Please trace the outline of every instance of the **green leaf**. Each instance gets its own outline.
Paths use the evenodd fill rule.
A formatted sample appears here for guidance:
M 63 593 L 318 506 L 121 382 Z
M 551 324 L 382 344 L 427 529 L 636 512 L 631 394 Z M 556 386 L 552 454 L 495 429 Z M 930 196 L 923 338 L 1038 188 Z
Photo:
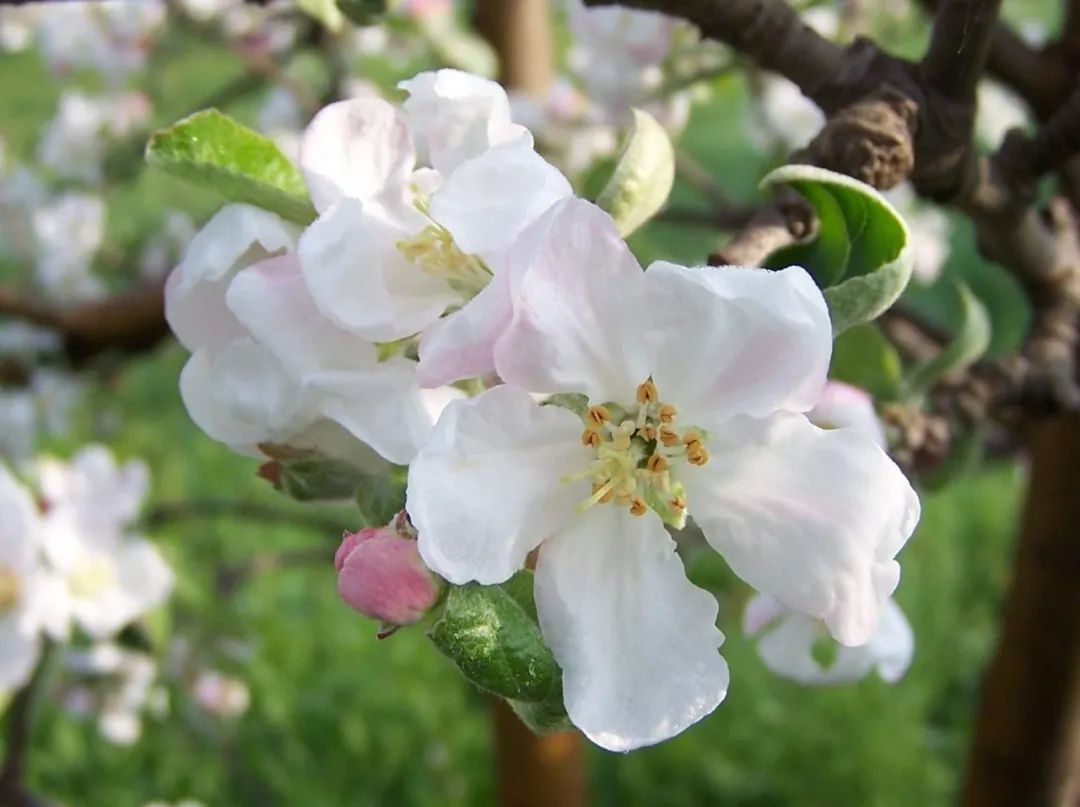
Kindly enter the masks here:
M 986 308 L 971 292 L 965 284 L 956 282 L 954 287 L 959 300 L 960 309 L 958 329 L 949 344 L 938 354 L 912 370 L 905 381 L 905 388 L 908 395 L 915 397 L 923 395 L 944 375 L 951 372 L 958 372 L 968 367 L 984 355 L 990 344 L 992 328 L 989 314 Z
M 386 0 L 337 0 L 337 7 L 344 16 L 357 25 L 364 26 L 369 26 L 375 23 L 386 11 Z
M 345 19 L 335 0 L 296 0 L 296 6 L 302 11 L 317 21 L 332 33 L 339 33 L 343 27 Z
M 229 201 L 247 203 L 269 210 L 298 223 L 307 224 L 315 217 L 302 176 L 296 166 L 267 138 L 247 128 L 215 109 L 209 109 L 194 114 L 152 135 L 146 149 L 147 162 L 172 174 L 213 190 Z
M 643 110 L 633 109 L 634 123 L 609 182 L 597 198 L 597 204 L 613 217 L 622 236 L 629 235 L 651 218 L 666 202 L 673 186 L 675 170 L 674 150 L 667 132 L 655 118 Z
M 829 377 L 864 389 L 876 399 L 886 401 L 896 399 L 900 393 L 902 377 L 902 365 L 900 357 L 895 348 L 873 323 L 866 323 L 852 327 L 838 336 L 834 342 Z
M 394 466 L 387 473 L 376 475 L 363 475 L 355 488 L 356 501 L 367 526 L 381 526 L 390 522 L 405 506 L 405 496 L 407 480 L 407 467 Z
M 544 643 L 532 611 L 523 606 L 523 597 L 531 598 L 531 572 L 522 571 L 502 585 L 486 586 L 471 584 L 450 588 L 442 615 L 429 634 L 432 641 L 451 660 L 468 679 L 483 689 L 511 700 L 542 705 L 553 695 L 561 680 L 561 673 L 550 651 Z
M 498 58 L 493 48 L 481 37 L 459 23 L 453 14 L 437 14 L 424 14 L 416 21 L 438 59 L 446 65 L 485 77 L 494 77 L 498 70 Z
M 284 493 L 299 501 L 337 500 L 350 498 L 367 477 L 354 466 L 344 461 L 322 457 L 281 462 L 281 488 Z
M 810 203 L 818 219 L 818 231 L 812 239 L 777 252 L 765 262 L 772 268 L 795 264 L 804 266 L 821 286 L 830 311 L 834 334 L 838 334 L 855 325 L 873 320 L 895 302 L 910 280 L 913 260 L 910 247 L 910 234 L 901 216 L 879 193 L 868 185 L 845 175 L 809 165 L 785 165 L 764 177 L 761 186 L 789 185 Z
M 569 730 L 574 728 L 566 713 L 561 683 L 559 683 L 548 697 L 542 701 L 535 703 L 520 701 L 508 701 L 515 713 L 524 724 L 537 734 L 543 734 Z

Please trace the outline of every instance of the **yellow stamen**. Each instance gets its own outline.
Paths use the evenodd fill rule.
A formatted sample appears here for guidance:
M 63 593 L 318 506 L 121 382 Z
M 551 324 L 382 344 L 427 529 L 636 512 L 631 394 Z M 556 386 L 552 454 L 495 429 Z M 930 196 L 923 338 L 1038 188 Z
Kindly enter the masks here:
M 638 403 L 645 404 L 656 402 L 658 399 L 658 392 L 655 383 L 650 379 L 637 386 L 636 397 Z
M 673 422 L 677 413 L 676 407 L 670 404 L 662 404 L 659 409 L 658 414 L 659 420 L 665 424 Z
M 594 405 L 589 408 L 587 412 L 587 417 L 588 421 L 598 426 L 602 425 L 610 420 L 610 411 L 605 405 Z
M 19 579 L 15 573 L 10 569 L 0 564 L 0 613 L 12 607 L 18 602 L 21 588 Z
M 654 454 L 649 457 L 645 467 L 654 474 L 660 473 L 667 470 L 669 466 L 667 461 L 661 454 Z
M 669 425 L 662 422 L 657 431 L 658 438 L 663 445 L 668 446 L 672 446 L 681 442 L 681 436 Z
M 709 455 L 706 449 L 699 443 L 696 449 L 692 450 L 688 448 L 687 455 L 687 459 L 692 465 L 699 466 L 706 464 L 709 458 Z
M 641 516 L 645 514 L 648 508 L 644 499 L 640 497 L 633 497 L 630 502 L 629 509 L 630 513 L 635 516 Z
M 600 497 L 597 499 L 597 503 L 607 503 L 615 496 L 615 492 L 613 489 L 613 485 L 609 482 L 608 484 L 594 483 L 592 487 L 592 492 L 595 497 L 598 493 Z
M 670 507 L 677 512 L 681 512 L 686 509 L 687 505 L 685 497 L 681 495 L 677 495 L 668 502 Z
M 657 431 L 655 426 L 649 424 L 639 428 L 638 433 L 644 440 L 648 442 L 656 439 L 657 435 Z
M 602 437 L 599 432 L 590 429 L 586 429 L 582 432 L 581 439 L 581 444 L 595 448 L 599 448 L 602 442 Z

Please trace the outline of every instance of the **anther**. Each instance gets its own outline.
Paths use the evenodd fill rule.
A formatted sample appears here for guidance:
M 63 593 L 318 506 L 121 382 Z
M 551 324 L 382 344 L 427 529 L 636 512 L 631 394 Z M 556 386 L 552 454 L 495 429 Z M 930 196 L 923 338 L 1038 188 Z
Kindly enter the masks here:
M 668 468 L 668 462 L 661 454 L 654 454 L 649 457 L 645 467 L 652 473 L 657 474 L 667 470 Z
M 662 423 L 657 430 L 658 439 L 666 446 L 672 446 L 681 442 L 681 437 L 671 426 L 666 423 Z
M 581 439 L 581 444 L 595 448 L 599 448 L 602 442 L 602 438 L 599 432 L 590 429 L 586 429 L 582 432 Z
M 662 423 L 669 423 L 673 422 L 677 413 L 676 407 L 670 404 L 662 404 L 659 408 L 658 414 L 659 418 Z
M 687 455 L 687 459 L 692 465 L 699 466 L 706 464 L 709 458 L 707 450 L 699 443 L 692 449 L 688 446 Z
M 610 411 L 606 406 L 600 405 L 594 405 L 589 408 L 587 412 L 587 419 L 592 423 L 598 426 L 602 425 L 610 420 Z
M 630 513 L 635 516 L 641 516 L 645 514 L 647 510 L 647 505 L 644 499 L 637 495 L 630 500 L 629 509 Z
M 651 441 L 657 438 L 657 432 L 656 427 L 650 424 L 646 424 L 638 429 L 638 434 L 647 442 Z
M 594 498 L 598 493 L 600 497 L 596 499 L 597 503 L 606 503 L 612 500 L 616 496 L 615 491 L 610 484 L 606 485 L 601 483 L 594 483 L 592 487 L 592 491 Z
M 669 502 L 669 506 L 674 510 L 678 512 L 682 512 L 686 509 L 687 505 L 685 497 L 680 495 L 675 495 Z
M 695 443 L 700 443 L 701 441 L 700 435 L 693 431 L 687 431 L 682 438 L 682 442 L 689 447 L 690 446 Z
M 636 398 L 638 403 L 645 404 L 652 403 L 658 400 L 658 392 L 654 382 L 650 379 L 638 386 L 636 393 Z

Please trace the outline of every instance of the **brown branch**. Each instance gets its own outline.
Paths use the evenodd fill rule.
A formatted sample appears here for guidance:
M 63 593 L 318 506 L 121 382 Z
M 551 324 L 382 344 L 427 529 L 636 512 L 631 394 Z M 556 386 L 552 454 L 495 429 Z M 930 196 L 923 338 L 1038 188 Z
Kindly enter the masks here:
M 930 43 L 921 64 L 921 69 L 925 83 L 938 93 L 954 101 L 969 105 L 973 100 L 978 82 L 982 74 L 990 48 L 1001 0 L 943 0 L 937 8 Z
M 492 46 L 499 58 L 499 80 L 505 87 L 542 97 L 548 90 L 554 78 L 554 60 L 552 51 L 550 13 L 548 0 L 477 0 L 475 6 L 476 28 Z
M 760 266 L 767 256 L 808 236 L 814 225 L 813 212 L 797 193 L 790 189 L 785 188 L 778 191 L 770 202 L 759 210 L 723 249 L 709 257 L 709 264 L 713 266 Z
M 24 790 L 25 765 L 29 747 L 34 707 L 41 687 L 51 650 L 51 644 L 46 643 L 30 678 L 14 695 L 7 709 L 7 725 L 4 757 L 0 769 L 0 805 L 7 807 L 27 807 L 38 804 L 37 800 Z
M 164 316 L 163 279 L 131 291 L 124 292 L 102 299 L 60 308 L 20 296 L 8 290 L 0 289 L 0 316 L 20 320 L 57 331 L 62 337 L 65 353 L 73 366 L 80 366 L 93 357 L 108 351 L 136 353 L 151 349 L 170 333 Z

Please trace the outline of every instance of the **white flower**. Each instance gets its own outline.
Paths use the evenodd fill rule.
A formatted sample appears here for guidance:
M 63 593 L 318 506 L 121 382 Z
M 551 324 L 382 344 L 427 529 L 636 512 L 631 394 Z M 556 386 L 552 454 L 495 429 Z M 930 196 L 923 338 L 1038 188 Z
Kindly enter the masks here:
M 918 521 L 919 501 L 901 472 L 877 446 L 854 430 L 821 431 L 805 418 L 824 387 L 833 338 L 824 299 L 805 271 L 796 267 L 777 272 L 736 268 L 691 269 L 659 262 L 643 273 L 607 215 L 585 201 L 569 200 L 556 206 L 521 239 L 512 323 L 495 345 L 496 370 L 507 385 L 449 405 L 410 470 L 407 505 L 426 564 L 453 583 L 496 583 L 509 578 L 540 545 L 534 585 L 541 628 L 564 672 L 565 703 L 571 720 L 599 745 L 619 751 L 667 739 L 711 711 L 727 692 L 727 668 L 718 653 L 715 600 L 688 582 L 661 519 L 679 525 L 688 512 L 738 575 L 788 607 L 823 620 L 844 644 L 860 644 L 875 632 L 881 608 L 899 579 L 895 556 Z M 563 408 L 537 405 L 526 391 L 583 393 L 592 405 L 582 418 Z
M 95 195 L 79 193 L 66 193 L 34 211 L 32 222 L 36 254 L 36 279 L 44 294 L 59 302 L 74 302 L 101 297 L 105 291 L 103 284 L 92 270 L 92 260 L 104 240 L 105 210 L 103 199 Z
M 790 151 L 805 147 L 823 126 L 825 119 L 817 105 L 803 95 L 797 85 L 785 78 L 769 74 L 762 76 L 756 106 L 743 118 L 749 139 L 762 150 L 780 149 Z
M 49 538 L 44 547 L 50 565 L 62 579 L 70 615 L 85 632 L 95 638 L 107 638 L 138 617 L 161 604 L 172 590 L 173 574 L 154 545 L 129 531 L 149 487 L 146 466 L 134 460 L 120 466 L 103 446 L 87 446 L 66 463 L 52 459 L 41 459 L 34 468 L 45 510 L 41 523 Z
M 65 609 L 58 606 L 60 592 L 57 579 L 48 572 L 42 561 L 41 548 L 44 535 L 36 507 L 27 489 L 20 485 L 4 466 L 0 464 L 0 692 L 18 687 L 28 679 L 38 659 L 43 631 L 58 638 L 66 633 Z
M 8 256 L 20 260 L 30 260 L 34 252 L 33 220 L 35 213 L 45 202 L 47 195 L 45 186 L 35 174 L 23 166 L 16 166 L 5 172 L 0 172 L 0 256 Z
M 659 13 L 615 8 L 588 8 L 579 0 L 568 0 L 568 25 L 572 39 L 572 46 L 568 57 L 571 70 L 582 80 L 586 93 L 605 112 L 610 122 L 620 124 L 628 122 L 631 109 L 652 99 L 663 80 L 662 66 L 672 49 L 673 39 L 679 27 L 677 20 Z
M 163 226 L 143 247 L 139 260 L 139 272 L 145 278 L 160 278 L 167 274 L 175 265 L 177 258 L 195 235 L 196 229 L 190 217 L 185 212 L 170 210 L 165 213 Z
M 0 387 L 0 460 L 16 461 L 24 459 L 32 453 L 37 429 L 37 415 L 33 395 L 25 390 L 6 390 Z
M 114 86 L 143 67 L 150 42 L 165 20 L 166 8 L 163 0 L 143 0 L 134 4 L 121 0 L 75 0 L 44 6 L 38 19 L 38 36 L 40 48 L 53 72 L 64 72 L 80 68 L 90 68 L 100 72 Z
M 271 443 L 318 451 L 367 466 L 379 462 L 372 450 L 390 462 L 407 463 L 433 422 L 415 381 L 415 363 L 398 356 L 379 363 L 375 345 L 339 328 L 317 310 L 308 293 L 295 256 L 296 229 L 269 212 L 245 205 L 230 205 L 220 210 L 192 241 L 166 286 L 166 317 L 179 340 L 194 353 L 181 374 L 181 394 L 192 418 L 207 434 L 241 452 L 255 454 L 260 444 Z
M 572 194 L 566 179 L 535 152 L 528 131 L 511 121 L 506 94 L 496 83 L 454 70 L 422 73 L 400 85 L 410 93 L 403 113 L 381 98 L 362 98 L 329 105 L 316 116 L 302 138 L 301 165 L 320 217 L 302 236 L 298 253 L 308 286 L 319 309 L 341 327 L 381 343 L 411 336 L 431 327 L 450 307 L 462 307 L 425 333 L 420 349 L 420 376 L 425 387 L 491 372 L 490 336 L 508 317 L 501 256 L 523 230 L 554 202 Z M 448 343 L 464 365 L 451 367 L 442 359 Z M 419 150 L 431 167 L 415 170 Z M 457 349 L 461 342 L 474 348 L 469 355 Z
M 99 642 L 84 650 L 72 650 L 65 654 L 65 661 L 69 670 L 80 678 L 80 682 L 64 691 L 63 705 L 72 713 L 81 716 L 96 714 L 99 732 L 109 742 L 119 745 L 131 745 L 141 737 L 143 712 L 161 712 L 162 698 L 168 698 L 163 689 L 155 685 L 157 665 L 154 659 L 145 653 L 127 649 L 111 642 Z
M 210 713 L 220 717 L 237 717 L 245 713 L 250 705 L 250 690 L 243 680 L 211 670 L 204 670 L 197 675 L 193 687 L 194 698 L 200 707 Z
M 96 97 L 67 89 L 61 96 L 56 114 L 46 127 L 39 145 L 38 155 L 40 163 L 61 178 L 95 184 L 101 181 L 103 160 L 109 143 L 131 134 L 147 121 L 150 111 L 149 100 L 144 94 L 134 92 Z
M 744 613 L 743 628 L 746 635 L 758 637 L 757 651 L 764 664 L 776 674 L 805 684 L 820 685 L 847 683 L 861 679 L 875 669 L 886 682 L 894 683 L 902 677 L 910 665 L 914 647 L 913 632 L 903 613 L 891 598 L 884 605 L 878 629 L 868 641 L 860 646 L 848 647 L 835 643 L 820 620 L 787 610 L 774 599 L 758 593 L 748 604 Z

